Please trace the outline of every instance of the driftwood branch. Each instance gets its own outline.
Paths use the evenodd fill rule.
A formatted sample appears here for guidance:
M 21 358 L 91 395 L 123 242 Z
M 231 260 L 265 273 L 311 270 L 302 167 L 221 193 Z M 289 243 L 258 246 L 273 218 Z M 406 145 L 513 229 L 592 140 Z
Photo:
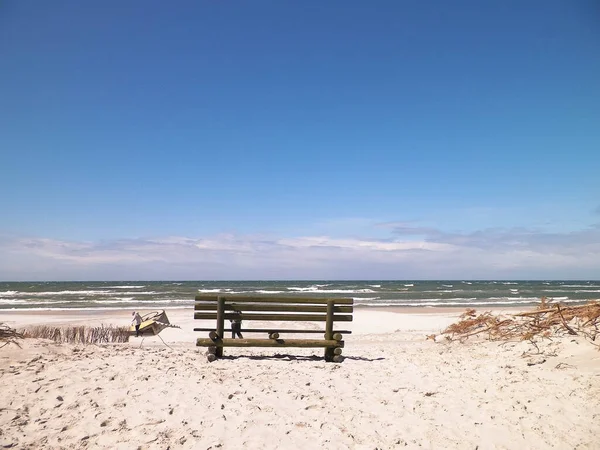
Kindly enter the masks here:
M 544 297 L 537 310 L 516 313 L 511 315 L 495 315 L 490 312 L 478 314 L 472 308 L 460 316 L 460 320 L 441 332 L 450 340 L 456 339 L 463 340 L 469 337 L 487 333 L 488 340 L 527 340 L 532 341 L 536 338 L 549 338 L 554 335 L 566 334 L 571 335 L 581 335 L 593 342 L 599 333 L 600 317 L 600 301 L 594 301 L 584 305 L 570 306 L 548 303 Z
M 7 345 L 12 343 L 20 347 L 20 345 L 16 339 L 21 339 L 24 337 L 23 334 L 5 324 L 6 323 L 0 323 L 0 341 L 4 342 L 0 347 L 1 348 Z
M 557 305 L 557 313 L 558 313 L 565 328 L 568 330 L 569 334 L 573 335 L 577 335 L 577 331 L 576 333 L 567 323 L 562 313 L 560 305 Z

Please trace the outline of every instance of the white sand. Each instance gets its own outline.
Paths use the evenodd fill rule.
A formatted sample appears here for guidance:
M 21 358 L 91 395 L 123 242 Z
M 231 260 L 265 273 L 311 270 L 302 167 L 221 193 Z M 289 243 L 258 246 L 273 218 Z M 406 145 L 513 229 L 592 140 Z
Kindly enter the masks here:
M 227 358 L 208 364 L 202 350 L 194 346 L 194 338 L 207 334 L 191 331 L 197 325 L 191 310 L 169 310 L 169 319 L 183 329 L 165 329 L 160 335 L 171 347 L 165 347 L 158 337 L 131 340 L 128 344 L 97 346 L 58 345 L 43 340 L 23 340 L 21 349 L 11 344 L 0 349 L 0 447 L 41 449 L 70 448 L 217 449 L 320 449 L 428 448 L 433 449 L 547 449 L 600 449 L 600 353 L 593 345 L 577 337 L 547 341 L 536 348 L 525 342 L 503 344 L 470 340 L 466 344 L 426 341 L 425 335 L 438 332 L 458 317 L 458 312 L 407 314 L 357 308 L 344 353 L 347 358 L 341 365 L 322 361 L 322 350 L 284 349 L 286 356 L 274 357 L 274 349 L 225 349 Z M 97 313 L 0 313 L 0 321 L 16 327 L 39 323 L 104 324 L 129 325 L 129 310 Z

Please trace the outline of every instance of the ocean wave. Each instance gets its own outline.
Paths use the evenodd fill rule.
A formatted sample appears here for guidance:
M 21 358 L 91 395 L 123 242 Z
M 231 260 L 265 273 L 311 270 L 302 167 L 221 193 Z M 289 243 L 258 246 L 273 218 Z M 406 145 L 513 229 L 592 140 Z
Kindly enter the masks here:
M 189 303 L 191 306 L 195 300 L 183 299 L 173 299 L 167 300 L 163 299 L 157 300 L 136 300 L 132 297 L 127 297 L 119 299 L 99 300 L 94 300 L 89 303 L 102 304 L 115 304 L 124 303 L 147 304 L 155 304 L 182 303 Z
M 382 286 L 380 285 L 369 285 L 370 287 L 379 288 Z
M 82 307 L 58 307 L 56 308 L 10 308 L 2 309 L 2 311 L 116 311 L 127 310 L 131 307 L 95 307 L 90 308 Z M 163 308 L 167 310 L 178 309 L 187 309 L 194 310 L 192 305 L 187 306 L 170 306 Z
M 98 300 L 94 300 L 90 302 L 93 303 L 102 304 L 121 303 L 137 302 L 141 302 L 144 300 L 140 301 L 136 301 L 135 302 L 134 297 L 124 297 L 120 298 L 106 299 Z
M 280 291 L 262 290 L 255 290 L 257 291 L 252 291 L 259 294 L 281 294 L 286 292 L 284 291 Z
M 506 305 L 529 305 L 534 302 L 520 301 L 507 301 L 485 302 L 468 302 L 468 303 L 453 301 L 447 301 L 445 302 L 418 302 L 410 303 L 412 302 L 392 303 L 387 302 L 385 303 L 356 303 L 356 305 L 363 306 L 369 306 L 373 307 L 380 306 L 388 306 L 395 307 L 393 306 L 406 307 L 422 307 L 459 306 L 465 307 L 474 306 L 483 306 Z
M 261 290 L 251 290 L 239 291 L 229 290 L 224 294 L 230 295 L 247 294 L 252 295 L 261 294 L 265 295 L 272 294 L 283 294 L 287 292 L 285 291 Z
M 469 298 L 457 297 L 452 299 L 432 298 L 424 298 L 402 299 L 384 299 L 381 301 L 389 302 L 393 305 L 398 305 L 402 303 L 409 302 L 413 303 L 426 302 L 433 302 L 437 303 L 445 301 L 459 301 L 465 304 L 469 302 L 479 300 L 476 298 Z M 359 298 L 360 300 L 364 300 L 364 298 Z
M 317 290 L 319 290 L 319 288 L 330 286 L 332 284 L 312 284 L 311 286 L 305 287 L 292 286 L 286 287 L 287 290 L 296 291 L 306 291 L 311 292 Z
M 14 299 L 10 299 L 0 298 L 0 304 L 24 304 L 28 302 L 26 300 Z
M 375 293 L 376 291 L 369 289 L 355 289 L 357 290 L 350 289 L 344 290 L 346 289 L 321 289 L 309 287 L 309 288 L 290 287 L 286 289 L 301 292 L 322 293 L 333 294 L 347 294 L 370 293 Z
M 595 289 L 597 290 L 591 289 L 578 289 L 574 290 L 568 289 L 545 289 L 540 292 L 549 293 L 565 292 L 570 293 L 599 293 L 600 289 Z
M 110 289 L 140 289 L 145 287 L 145 285 L 138 286 L 134 285 L 130 285 L 128 286 L 108 286 L 105 288 Z
M 415 285 L 413 284 L 404 284 L 405 287 L 412 287 Z
M 592 288 L 597 287 L 595 288 L 600 288 L 600 286 L 591 284 L 577 285 L 570 285 L 562 284 L 559 286 L 563 287 L 578 288 Z
M 110 291 L 106 290 L 66 290 L 62 291 L 54 291 L 32 292 L 26 292 L 20 293 L 20 295 L 33 296 L 46 296 L 69 295 L 83 295 L 87 296 L 96 295 L 113 295 L 114 293 Z
M 205 290 L 199 291 L 205 293 L 219 293 L 227 295 L 239 295 L 243 294 L 250 295 L 263 294 L 261 295 L 276 294 L 284 294 L 288 292 L 284 291 L 262 290 L 245 290 L 237 291 L 228 289 L 223 291 L 219 290 Z
M 507 301 L 513 302 L 534 303 L 540 303 L 540 299 L 537 297 L 514 297 L 492 297 L 483 299 L 475 297 L 434 298 L 423 298 L 401 299 L 385 299 L 381 301 L 389 302 L 392 305 L 401 305 L 408 302 L 412 304 L 433 303 L 437 305 L 442 305 L 448 302 L 455 302 L 460 305 L 479 304 L 484 305 Z M 568 299 L 568 297 L 558 297 L 554 300 Z M 359 300 L 363 301 L 366 299 L 358 297 Z M 583 301 L 581 300 L 573 300 L 576 301 Z
M 526 305 L 539 304 L 539 301 L 527 300 L 498 300 L 493 302 L 487 301 L 464 302 L 454 301 L 429 301 L 407 302 L 364 302 L 360 301 L 354 304 L 357 306 L 361 306 L 378 307 L 382 306 L 399 307 L 429 307 L 452 306 L 460 306 L 464 307 L 477 306 L 511 305 Z M 581 303 L 581 300 L 565 300 L 565 303 Z
M 448 293 L 467 292 L 474 292 L 470 290 L 459 289 L 455 290 L 442 290 L 438 288 L 437 290 L 426 290 L 415 292 L 414 291 L 410 294 L 414 295 L 418 293 Z
M 64 304 L 67 302 L 61 301 L 43 301 L 19 299 L 0 299 L 0 304 L 17 304 L 34 305 L 57 304 Z
M 5 296 L 14 296 L 18 294 L 20 292 L 18 291 L 2 291 L 1 293 L 0 291 L 0 295 Z
M 135 296 L 144 295 L 163 295 L 171 293 L 173 292 L 168 291 L 163 292 L 151 291 L 144 291 L 138 292 L 134 291 L 130 292 L 126 291 L 120 291 L 122 292 L 118 292 L 119 295 L 137 295 Z M 118 293 L 116 292 L 111 292 L 106 295 L 114 295 Z
M 23 297 L 42 297 L 49 296 L 47 297 L 56 296 L 72 296 L 76 295 L 83 296 L 114 295 L 115 291 L 101 290 L 65 290 L 63 291 L 50 291 L 36 292 L 14 291 L 6 291 L 8 296 Z M 158 292 L 152 291 L 147 291 L 143 292 L 135 291 L 133 292 L 119 292 L 119 294 L 130 295 L 154 295 Z

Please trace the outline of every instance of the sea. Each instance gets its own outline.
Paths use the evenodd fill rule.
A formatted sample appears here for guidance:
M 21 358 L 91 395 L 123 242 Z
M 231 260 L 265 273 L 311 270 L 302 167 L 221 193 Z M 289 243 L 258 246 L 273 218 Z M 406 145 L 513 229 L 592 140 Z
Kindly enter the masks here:
M 566 304 L 580 304 L 600 298 L 600 281 L 481 281 L 457 280 L 447 281 L 398 280 L 342 281 L 325 280 L 319 281 L 144 281 L 118 282 L 113 281 L 93 282 L 0 282 L 0 310 L 26 310 L 41 311 L 64 310 L 114 310 L 119 309 L 152 310 L 168 308 L 188 308 L 193 305 L 195 296 L 199 294 L 311 297 L 334 297 L 353 298 L 355 306 L 374 307 L 458 307 L 471 308 L 494 307 L 527 307 L 539 304 L 542 297 Z

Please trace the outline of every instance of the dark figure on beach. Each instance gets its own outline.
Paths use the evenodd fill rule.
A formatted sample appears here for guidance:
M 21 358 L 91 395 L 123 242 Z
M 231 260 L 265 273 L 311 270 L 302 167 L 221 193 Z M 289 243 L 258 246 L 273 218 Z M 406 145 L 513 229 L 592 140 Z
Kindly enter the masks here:
M 232 335 L 232 339 L 236 339 L 236 334 L 239 338 L 243 338 L 241 331 L 241 327 L 242 321 L 240 313 L 238 312 L 234 318 L 229 320 L 231 320 Z
M 139 337 L 139 329 L 142 322 L 142 319 L 139 313 L 134 311 L 135 312 L 132 312 L 133 319 L 132 320 L 132 324 L 135 323 L 136 337 Z

